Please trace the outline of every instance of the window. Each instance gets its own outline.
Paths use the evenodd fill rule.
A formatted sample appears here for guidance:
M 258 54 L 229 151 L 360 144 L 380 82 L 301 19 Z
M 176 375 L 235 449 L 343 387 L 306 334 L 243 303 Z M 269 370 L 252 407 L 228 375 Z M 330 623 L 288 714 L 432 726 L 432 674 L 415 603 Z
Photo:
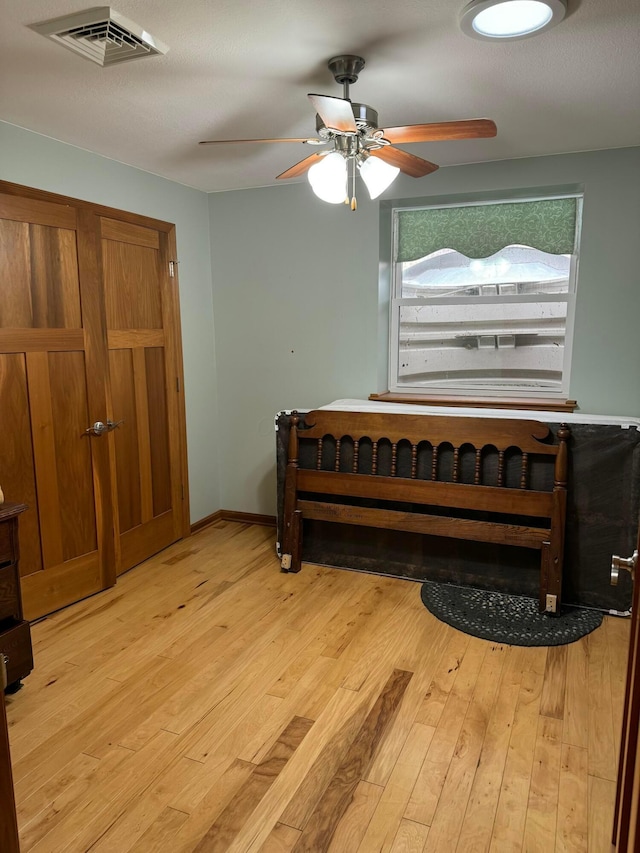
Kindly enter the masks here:
M 581 198 L 575 195 L 554 198 L 393 209 L 393 270 L 390 337 L 389 390 L 397 393 L 484 397 L 535 397 L 556 398 L 567 397 L 576 288 L 577 252 Z

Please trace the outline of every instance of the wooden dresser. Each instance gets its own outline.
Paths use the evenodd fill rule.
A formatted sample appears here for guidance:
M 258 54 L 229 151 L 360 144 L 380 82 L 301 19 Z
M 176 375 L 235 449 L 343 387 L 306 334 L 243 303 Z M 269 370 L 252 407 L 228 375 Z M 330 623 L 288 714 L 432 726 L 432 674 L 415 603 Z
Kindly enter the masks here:
M 18 517 L 27 507 L 23 504 L 5 503 L 0 506 L 0 654 L 4 655 L 7 672 L 8 692 L 14 691 L 20 687 L 20 680 L 30 673 L 33 667 L 33 656 L 29 624 L 23 617 L 19 569 Z

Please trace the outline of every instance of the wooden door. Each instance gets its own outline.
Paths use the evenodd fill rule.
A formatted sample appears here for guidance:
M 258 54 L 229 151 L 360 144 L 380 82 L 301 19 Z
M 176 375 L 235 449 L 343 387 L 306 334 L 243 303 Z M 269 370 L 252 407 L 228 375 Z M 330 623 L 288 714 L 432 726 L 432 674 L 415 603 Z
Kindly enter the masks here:
M 99 271 L 98 218 L 65 204 L 0 194 L 0 437 L 0 483 L 7 499 L 28 504 L 20 529 L 21 570 L 25 618 L 34 619 L 113 584 L 115 577 L 108 448 L 83 434 L 90 422 L 107 417 L 102 297 L 96 284 Z
M 639 746 L 640 708 L 640 581 L 636 576 L 634 583 L 631 630 L 628 663 L 620 757 L 619 762 L 616 801 L 616 814 L 613 833 L 613 842 L 618 853 L 635 853 L 640 847 L 640 751 Z M 636 572 L 637 570 L 637 555 L 640 548 L 640 522 L 639 524 L 636 557 Z
M 174 270 L 173 232 L 101 216 L 103 281 L 108 345 L 111 404 L 110 415 L 114 423 L 123 422 L 108 434 L 115 447 L 115 479 L 117 483 L 116 527 L 120 554 L 118 572 L 125 571 L 180 538 L 184 529 L 184 483 L 181 460 L 181 357 L 177 324 L 178 308 Z

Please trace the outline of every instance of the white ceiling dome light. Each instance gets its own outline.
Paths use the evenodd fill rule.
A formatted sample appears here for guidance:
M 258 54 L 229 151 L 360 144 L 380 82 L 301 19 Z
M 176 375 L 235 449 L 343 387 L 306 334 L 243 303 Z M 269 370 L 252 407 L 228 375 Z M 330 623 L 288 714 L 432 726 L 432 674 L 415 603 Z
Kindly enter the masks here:
M 566 0 L 473 0 L 463 10 L 460 17 L 460 26 L 464 33 L 474 38 L 482 40 L 510 40 L 526 38 L 540 33 L 559 23 L 566 16 Z

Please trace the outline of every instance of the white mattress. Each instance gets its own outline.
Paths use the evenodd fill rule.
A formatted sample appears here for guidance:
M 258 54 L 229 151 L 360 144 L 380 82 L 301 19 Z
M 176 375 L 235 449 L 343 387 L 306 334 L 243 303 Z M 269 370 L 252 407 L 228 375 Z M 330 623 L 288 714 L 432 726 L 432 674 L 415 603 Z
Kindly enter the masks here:
M 632 427 L 640 430 L 640 418 L 617 416 L 526 410 L 492 409 L 486 408 L 433 406 L 383 402 L 370 400 L 350 399 L 341 399 L 317 408 L 325 410 L 344 411 L 394 412 L 407 414 L 430 415 L 449 415 L 519 419 L 530 419 L 554 423 L 564 422 L 571 423 L 617 425 L 624 429 Z

